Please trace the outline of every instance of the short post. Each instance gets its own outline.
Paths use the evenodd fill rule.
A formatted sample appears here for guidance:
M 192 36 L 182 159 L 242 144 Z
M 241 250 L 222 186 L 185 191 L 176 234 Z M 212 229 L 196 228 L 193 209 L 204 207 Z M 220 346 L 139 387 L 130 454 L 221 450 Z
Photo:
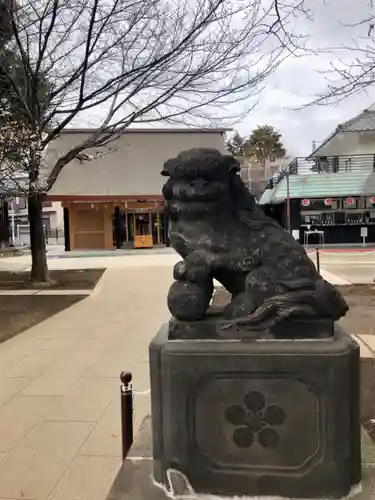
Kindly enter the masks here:
M 121 420 L 122 442 L 122 458 L 124 461 L 133 442 L 133 393 L 131 381 L 132 381 L 132 374 L 128 372 L 122 372 L 120 376 L 121 384 Z
M 320 274 L 320 254 L 319 249 L 320 248 L 316 247 L 316 266 L 318 274 Z

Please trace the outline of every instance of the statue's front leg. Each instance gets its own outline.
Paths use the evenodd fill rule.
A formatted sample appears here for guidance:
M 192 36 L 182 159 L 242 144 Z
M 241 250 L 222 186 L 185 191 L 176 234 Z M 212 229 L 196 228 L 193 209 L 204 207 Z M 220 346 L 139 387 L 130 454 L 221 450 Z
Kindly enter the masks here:
M 185 281 L 187 278 L 186 273 L 187 275 L 187 268 L 186 263 L 184 260 L 176 263 L 173 270 L 173 278 L 178 281 Z
M 212 279 L 211 274 L 214 267 L 215 259 L 214 255 L 204 250 L 196 250 L 191 252 L 183 262 L 175 264 L 174 275 L 175 279 L 183 279 L 195 283 L 202 283 Z
M 168 296 L 168 306 L 170 311 L 175 318 L 184 321 L 194 321 L 203 319 L 208 308 L 213 294 L 213 281 L 210 272 L 209 260 L 205 254 L 199 251 L 199 253 L 192 252 L 184 261 L 181 261 L 176 264 L 173 272 L 175 281 L 171 287 Z

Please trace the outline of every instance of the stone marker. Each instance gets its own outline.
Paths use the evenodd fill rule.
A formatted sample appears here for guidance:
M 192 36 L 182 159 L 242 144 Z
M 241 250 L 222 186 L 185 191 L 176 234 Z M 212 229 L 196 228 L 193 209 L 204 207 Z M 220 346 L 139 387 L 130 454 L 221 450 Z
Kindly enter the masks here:
M 214 150 L 200 149 L 184 152 L 165 163 L 162 174 L 169 177 L 163 188 L 168 216 L 171 244 L 183 259 L 174 268 L 174 282 L 168 296 L 168 306 L 173 317 L 168 325 L 164 325 L 150 345 L 150 359 L 153 449 L 153 475 L 157 484 L 174 494 L 207 494 L 227 496 L 279 496 L 297 498 L 343 498 L 361 478 L 359 403 L 359 346 L 334 322 L 347 313 L 348 306 L 339 292 L 321 277 L 301 246 L 273 220 L 265 216 L 238 176 L 239 164 L 233 157 Z M 232 294 L 231 302 L 221 311 L 210 308 L 214 278 Z M 155 496 L 161 491 L 155 486 Z

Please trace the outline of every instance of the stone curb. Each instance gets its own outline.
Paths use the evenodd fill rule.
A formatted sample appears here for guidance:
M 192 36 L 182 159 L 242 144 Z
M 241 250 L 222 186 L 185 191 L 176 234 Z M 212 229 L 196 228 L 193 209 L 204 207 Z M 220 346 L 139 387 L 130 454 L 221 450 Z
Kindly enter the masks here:
M 51 290 L 25 289 L 23 290 L 0 290 L 0 296 L 13 296 L 36 295 L 55 295 L 59 296 L 64 295 L 62 296 L 69 295 L 79 295 L 90 296 L 94 290 Z

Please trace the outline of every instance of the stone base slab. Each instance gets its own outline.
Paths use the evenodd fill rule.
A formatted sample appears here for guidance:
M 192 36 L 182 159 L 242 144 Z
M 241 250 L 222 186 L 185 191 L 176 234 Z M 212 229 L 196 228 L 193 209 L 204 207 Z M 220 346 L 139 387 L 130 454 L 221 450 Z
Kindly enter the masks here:
M 360 482 L 359 365 L 359 348 L 350 336 L 337 326 L 334 338 L 309 340 L 220 340 L 210 341 L 188 340 L 169 340 L 166 324 L 150 344 L 150 356 L 154 473 L 155 480 L 167 488 L 174 482 L 190 492 L 228 496 L 269 496 L 276 495 L 294 498 L 341 498 L 348 494 L 352 486 Z

